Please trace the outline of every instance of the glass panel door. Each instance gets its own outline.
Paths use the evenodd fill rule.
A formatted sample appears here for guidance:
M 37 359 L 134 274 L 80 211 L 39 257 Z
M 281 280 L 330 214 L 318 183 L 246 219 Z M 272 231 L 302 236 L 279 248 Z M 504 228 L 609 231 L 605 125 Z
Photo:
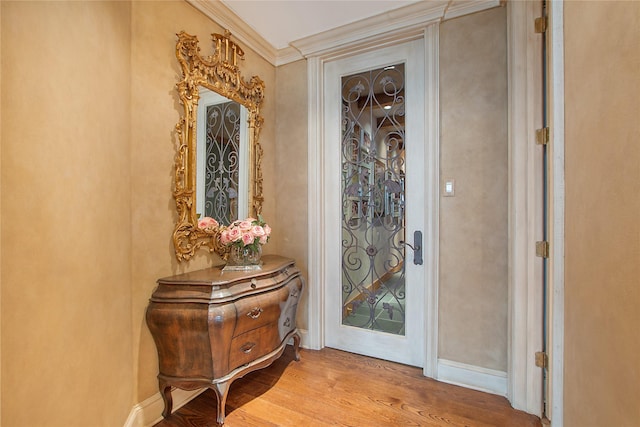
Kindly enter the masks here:
M 416 231 L 424 231 L 426 222 L 425 201 L 425 63 L 424 40 L 420 39 L 328 62 L 324 65 L 325 169 L 327 174 L 324 178 L 326 199 L 337 201 L 325 207 L 327 261 L 325 301 L 325 344 L 330 347 L 416 366 L 424 365 L 425 343 L 425 266 L 414 264 L 412 250 L 403 242 Z

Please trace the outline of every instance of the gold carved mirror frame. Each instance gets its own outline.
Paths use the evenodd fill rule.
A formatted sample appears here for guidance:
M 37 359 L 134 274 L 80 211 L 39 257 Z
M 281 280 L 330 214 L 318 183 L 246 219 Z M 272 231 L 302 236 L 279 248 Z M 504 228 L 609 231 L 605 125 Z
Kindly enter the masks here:
M 176 55 L 182 70 L 182 80 L 176 84 L 180 100 L 184 108 L 182 116 L 176 126 L 178 138 L 178 148 L 175 161 L 175 185 L 174 194 L 178 216 L 173 235 L 176 255 L 179 261 L 189 260 L 199 248 L 204 247 L 224 258 L 227 248 L 219 242 L 219 236 L 225 226 L 199 228 L 195 200 L 197 196 L 196 179 L 197 110 L 201 86 L 242 105 L 247 109 L 249 141 L 248 147 L 249 183 L 249 215 L 257 217 L 262 212 L 263 195 L 262 191 L 263 183 L 261 164 L 263 151 L 258 141 L 263 119 L 260 115 L 260 108 L 264 98 L 264 82 L 255 75 L 247 82 L 242 77 L 236 60 L 244 56 L 242 49 L 230 39 L 231 33 L 227 30 L 224 35 L 213 33 L 212 38 L 215 50 L 212 56 L 201 57 L 197 38 L 182 31 L 177 35 Z

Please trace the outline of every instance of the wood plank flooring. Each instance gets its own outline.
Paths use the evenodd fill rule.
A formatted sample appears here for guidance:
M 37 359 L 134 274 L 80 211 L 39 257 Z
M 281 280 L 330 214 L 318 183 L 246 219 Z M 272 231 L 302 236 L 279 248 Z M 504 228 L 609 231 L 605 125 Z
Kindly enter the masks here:
M 421 369 L 326 348 L 320 351 L 301 349 L 301 361 L 295 362 L 292 347 L 288 346 L 283 356 L 269 367 L 249 374 L 231 385 L 227 401 L 225 427 L 300 427 L 346 426 L 355 427 L 402 426 L 537 427 L 541 426 L 539 418 L 513 409 L 505 398 L 439 382 L 423 377 Z M 202 427 L 216 426 L 215 394 L 208 390 L 159 423 L 154 427 Z

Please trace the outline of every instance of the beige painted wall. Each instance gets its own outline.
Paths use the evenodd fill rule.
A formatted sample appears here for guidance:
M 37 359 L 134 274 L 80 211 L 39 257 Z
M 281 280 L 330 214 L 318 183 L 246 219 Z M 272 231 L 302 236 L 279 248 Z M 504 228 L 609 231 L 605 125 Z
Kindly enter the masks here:
M 637 426 L 640 418 L 640 187 L 640 2 L 565 2 L 565 154 L 566 160 L 565 287 L 564 426 Z
M 2 211 L 1 266 L 2 286 L 2 425 L 6 427 L 86 425 L 88 419 L 96 426 L 122 425 L 132 407 L 133 387 L 131 328 L 131 254 L 130 83 L 130 4 L 126 2 L 2 2 L 1 32 L 2 46 Z
M 507 283 L 507 186 L 508 182 L 507 141 L 506 8 L 493 9 L 442 23 L 440 33 L 441 181 L 455 179 L 455 197 L 440 197 L 439 353 L 440 358 L 502 371 L 507 371 L 508 288 Z
M 172 196 L 173 162 L 176 148 L 174 128 L 182 111 L 174 88 L 181 75 L 175 56 L 176 33 L 182 30 L 199 36 L 203 53 L 210 49 L 209 34 L 223 30 L 184 1 L 152 2 L 1 2 L 2 78 L 1 168 L 2 222 L 1 250 L 2 425 L 9 426 L 114 426 L 123 425 L 133 405 L 157 393 L 157 359 L 155 347 L 144 322 L 144 312 L 157 278 L 210 265 L 217 259 L 204 251 L 188 263 L 178 264 L 173 251 L 171 236 L 176 215 Z M 259 75 L 265 82 L 264 128 L 262 133 L 265 204 L 264 215 L 269 221 L 276 218 L 275 178 L 275 67 L 246 48 L 246 60 L 241 63 L 244 76 Z M 284 237 L 276 233 L 265 252 L 276 252 Z
M 276 222 L 278 234 L 282 238 L 279 242 L 279 250 L 281 254 L 294 258 L 304 277 L 308 277 L 307 257 L 308 235 L 307 143 L 308 112 L 307 79 L 307 62 L 303 60 L 277 67 L 275 112 L 277 112 L 276 123 L 276 165 L 275 172 L 277 212 Z M 299 329 L 307 329 L 308 306 L 307 302 L 308 288 L 304 293 L 298 309 L 297 320 Z
M 174 86 L 181 78 L 181 71 L 175 55 L 176 33 L 182 30 L 199 37 L 202 55 L 213 54 L 213 46 L 209 39 L 212 32 L 222 33 L 223 29 L 193 7 L 182 1 L 168 2 L 133 2 L 132 7 L 132 30 L 131 35 L 132 57 L 132 122 L 131 137 L 132 175 L 132 209 L 131 216 L 132 252 L 132 309 L 134 365 L 137 380 L 135 402 L 140 402 L 158 392 L 156 376 L 158 367 L 156 349 L 145 322 L 145 310 L 156 280 L 161 277 L 207 267 L 220 261 L 216 255 L 202 250 L 189 262 L 177 263 L 171 238 L 177 214 L 172 194 L 174 161 L 177 141 L 174 128 L 183 110 Z M 240 62 L 241 71 L 246 80 L 256 74 L 265 82 L 265 101 L 262 111 L 264 126 L 259 139 L 265 152 L 263 163 L 265 201 L 262 214 L 274 230 L 273 237 L 265 247 L 265 253 L 277 253 L 283 238 L 279 232 L 276 212 L 275 163 L 275 67 L 244 46 L 246 59 Z

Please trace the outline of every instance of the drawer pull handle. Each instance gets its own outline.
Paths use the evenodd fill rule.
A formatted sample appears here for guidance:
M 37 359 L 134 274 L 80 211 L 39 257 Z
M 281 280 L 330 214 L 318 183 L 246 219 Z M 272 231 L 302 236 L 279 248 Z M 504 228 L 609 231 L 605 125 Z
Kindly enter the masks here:
M 250 311 L 247 314 L 247 316 L 253 319 L 257 319 L 260 316 L 264 309 L 257 307 L 255 308 L 254 308 Z
M 256 343 L 252 342 L 247 342 L 240 348 L 243 352 L 243 353 L 247 354 L 251 352 L 254 347 L 255 347 Z
M 254 279 L 251 279 L 251 285 L 250 285 L 252 289 L 256 289 L 257 285 L 257 281 L 254 277 Z

